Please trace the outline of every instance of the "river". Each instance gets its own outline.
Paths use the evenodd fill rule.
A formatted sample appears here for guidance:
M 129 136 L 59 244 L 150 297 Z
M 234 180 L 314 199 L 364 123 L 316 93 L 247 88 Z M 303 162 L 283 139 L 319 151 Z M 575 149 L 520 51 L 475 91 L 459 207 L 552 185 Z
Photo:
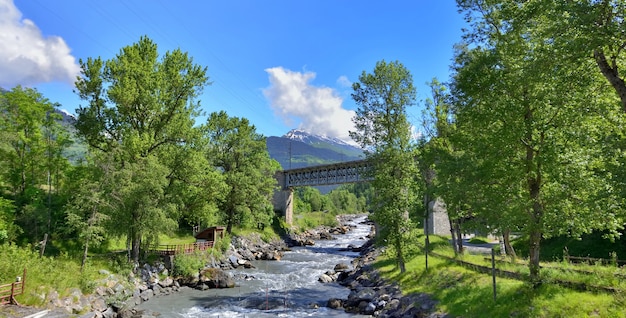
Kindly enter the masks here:
M 201 291 L 189 288 L 183 288 L 179 292 L 153 299 L 138 306 L 138 308 L 160 313 L 162 317 L 188 317 L 193 318 L 216 317 L 224 318 L 235 317 L 367 317 L 325 307 L 329 298 L 347 298 L 350 290 L 336 283 L 318 283 L 318 277 L 339 263 L 345 263 L 351 266 L 351 260 L 358 256 L 358 253 L 344 250 L 348 245 L 359 246 L 364 245 L 371 226 L 359 223 L 365 220 L 366 216 L 359 216 L 348 223 L 357 226 L 346 234 L 333 236 L 337 239 L 316 241 L 314 246 L 302 247 L 295 247 L 290 251 L 286 252 L 280 261 L 253 261 L 254 269 L 236 269 L 229 272 L 236 278 L 236 287 L 229 289 L 212 289 Z

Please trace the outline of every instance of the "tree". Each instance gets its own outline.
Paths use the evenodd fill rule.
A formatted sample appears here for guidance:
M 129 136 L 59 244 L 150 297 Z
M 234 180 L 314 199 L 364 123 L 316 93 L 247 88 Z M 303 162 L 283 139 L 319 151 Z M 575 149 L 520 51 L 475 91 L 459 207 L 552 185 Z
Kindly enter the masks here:
M 447 204 L 447 210 L 454 249 L 455 253 L 463 253 L 463 243 L 461 237 L 461 226 L 460 221 L 465 214 L 459 196 L 465 196 L 467 188 L 459 187 L 458 172 L 445 170 L 453 164 L 455 169 L 459 168 L 453 157 L 458 157 L 459 153 L 454 148 L 451 141 L 451 135 L 455 132 L 454 117 L 450 103 L 451 97 L 446 87 L 435 78 L 429 83 L 432 98 L 427 98 L 423 115 L 424 136 L 420 154 L 421 173 L 425 184 L 425 196 L 424 201 L 426 224 L 428 221 L 429 205 L 436 202 L 437 198 L 442 198 Z
M 460 144 L 469 156 L 477 173 L 473 178 L 478 193 L 473 201 L 475 206 L 487 200 L 495 200 L 488 207 L 502 206 L 506 209 L 496 209 L 489 213 L 501 213 L 510 225 L 517 225 L 529 236 L 530 278 L 533 283 L 540 283 L 539 262 L 541 240 L 550 236 L 566 234 L 576 236 L 597 229 L 616 230 L 615 218 L 602 195 L 604 186 L 602 177 L 601 152 L 595 141 L 602 138 L 600 126 L 606 125 L 605 114 L 597 101 L 601 91 L 592 61 L 574 58 L 564 51 L 561 40 L 549 31 L 554 27 L 553 18 L 559 12 L 547 1 L 516 3 L 497 3 L 477 1 L 457 1 L 474 22 L 474 29 L 464 38 L 471 43 L 457 51 L 454 81 L 455 110 L 458 130 L 466 134 Z M 488 209 L 477 209 L 490 220 Z
M 104 61 L 100 58 L 90 58 L 80 61 L 82 76 L 76 81 L 76 93 L 88 104 L 79 106 L 76 128 L 92 149 L 106 155 L 114 165 L 104 173 L 110 173 L 119 180 L 120 186 L 107 197 L 117 212 L 111 220 L 118 223 L 113 229 L 126 236 L 130 242 L 133 261 L 138 262 L 142 240 L 155 242 L 159 234 L 174 226 L 182 208 L 167 197 L 167 190 L 177 175 L 174 170 L 182 171 L 182 167 L 172 165 L 172 153 L 188 151 L 198 136 L 194 118 L 199 115 L 199 102 L 195 101 L 208 81 L 205 68 L 193 63 L 193 59 L 179 49 L 169 52 L 159 59 L 157 45 L 145 36 L 136 43 L 123 48 L 112 60 Z
M 68 165 L 67 160 L 60 154 L 68 145 L 66 132 L 57 121 L 58 115 L 54 114 L 55 106 L 34 89 L 17 86 L 10 91 L 3 92 L 0 96 L 0 131 L 2 135 L 0 139 L 0 163 L 2 167 L 2 176 L 10 196 L 9 200 L 13 202 L 16 210 L 15 217 L 22 227 L 28 228 L 32 240 L 39 239 L 39 234 L 50 231 L 52 203 L 52 184 L 59 184 L 61 172 Z M 43 189 L 47 190 L 47 198 Z
M 94 165 L 76 166 L 73 170 L 73 175 L 71 178 L 75 183 L 71 186 L 72 194 L 65 208 L 67 224 L 70 232 L 76 232 L 76 235 L 83 245 L 83 253 L 81 265 L 81 272 L 84 268 L 87 260 L 90 245 L 97 245 L 105 239 L 106 235 L 105 222 L 110 219 L 109 215 L 105 212 L 111 207 L 106 199 L 106 193 L 113 188 L 112 185 L 117 183 L 103 178 L 102 170 Z
M 388 241 L 394 248 L 397 265 L 401 271 L 405 272 L 405 259 L 402 251 L 403 235 L 410 227 L 408 212 L 414 203 L 415 191 L 414 176 L 417 172 L 412 150 L 410 125 L 407 119 L 406 109 L 414 104 L 416 92 L 410 73 L 399 61 L 388 63 L 383 60 L 376 63 L 373 73 L 362 72 L 358 82 L 354 83 L 352 96 L 359 107 L 353 120 L 357 131 L 350 131 L 350 136 L 366 150 L 366 158 L 370 163 L 373 180 L 371 184 L 375 192 L 372 202 L 373 213 L 372 218 L 380 227 L 379 238 Z
M 233 225 L 242 225 L 247 226 L 259 223 L 267 224 L 271 222 L 273 211 L 271 200 L 274 191 L 278 184 L 274 176 L 275 172 L 281 168 L 278 162 L 270 158 L 267 149 L 265 138 L 256 132 L 256 128 L 245 118 L 230 117 L 223 111 L 211 113 L 206 123 L 206 133 L 210 143 L 207 158 L 223 172 L 227 188 L 225 196 L 219 205 L 220 209 L 224 214 L 223 219 L 227 225 L 227 232 L 231 233 Z

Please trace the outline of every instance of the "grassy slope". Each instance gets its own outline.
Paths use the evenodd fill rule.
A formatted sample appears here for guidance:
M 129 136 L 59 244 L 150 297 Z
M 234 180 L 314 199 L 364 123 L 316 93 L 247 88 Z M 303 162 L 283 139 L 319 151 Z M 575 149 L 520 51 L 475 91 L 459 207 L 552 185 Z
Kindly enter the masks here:
M 429 270 L 425 271 L 425 256 L 420 253 L 412 253 L 409 258 L 406 272 L 401 274 L 395 267 L 391 255 L 385 255 L 377 261 L 376 266 L 384 273 L 384 277 L 399 282 L 404 293 L 422 292 L 431 294 L 440 301 L 439 308 L 443 311 L 458 317 L 625 317 L 626 297 L 622 294 L 579 292 L 555 285 L 547 283 L 536 289 L 523 282 L 511 279 L 497 278 L 497 301 L 493 300 L 492 276 L 474 272 L 441 258 L 429 257 Z M 430 236 L 437 253 L 452 255 L 452 251 L 444 239 Z M 420 236 L 418 240 L 412 240 L 412 244 L 424 244 L 424 237 Z M 477 258 L 483 259 L 483 255 Z

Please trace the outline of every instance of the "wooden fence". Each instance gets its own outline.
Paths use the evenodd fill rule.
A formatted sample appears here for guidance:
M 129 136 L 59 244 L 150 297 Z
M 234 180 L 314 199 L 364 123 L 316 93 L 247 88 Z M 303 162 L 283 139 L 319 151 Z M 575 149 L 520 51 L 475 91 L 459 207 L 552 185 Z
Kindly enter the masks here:
M 18 305 L 18 303 L 14 297 L 24 293 L 25 288 L 26 272 L 24 268 L 22 276 L 17 278 L 15 282 L 8 284 L 0 285 L 0 305 L 8 304 L 9 303 Z
M 608 259 L 599 258 L 583 257 L 578 257 L 574 256 L 564 255 L 564 258 L 567 262 L 572 263 L 581 263 L 594 264 L 598 263 L 602 265 L 610 265 L 614 264 L 618 266 L 621 266 L 626 265 L 626 260 Z
M 199 242 L 186 244 L 176 245 L 159 245 L 157 249 L 150 251 L 159 255 L 169 255 L 186 254 L 190 254 L 196 251 L 204 251 L 209 249 L 213 247 L 214 243 L 213 241 L 208 241 L 204 242 Z

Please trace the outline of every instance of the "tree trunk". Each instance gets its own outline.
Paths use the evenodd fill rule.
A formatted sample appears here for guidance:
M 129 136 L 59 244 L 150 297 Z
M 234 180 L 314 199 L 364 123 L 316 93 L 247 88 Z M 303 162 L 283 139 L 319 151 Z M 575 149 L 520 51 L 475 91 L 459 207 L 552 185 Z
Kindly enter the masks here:
M 459 254 L 463 254 L 464 252 L 464 248 L 461 230 L 460 220 L 458 218 L 454 223 L 456 228 L 455 233 L 456 231 L 457 238 L 456 240 L 458 248 L 458 252 Z
M 530 258 L 529 265 L 531 283 L 535 286 L 540 285 L 540 278 L 539 274 L 540 270 L 539 264 L 540 256 L 540 245 L 542 234 L 542 230 L 543 206 L 541 202 L 542 168 L 541 163 L 539 160 L 540 153 L 539 149 L 535 149 L 536 145 L 541 145 L 546 137 L 541 133 L 538 141 L 534 139 L 533 130 L 533 111 L 527 103 L 525 117 L 525 139 L 526 159 L 525 157 L 527 184 L 529 193 L 529 198 L 532 205 L 529 209 L 529 244 L 529 254 Z
M 141 238 L 139 234 L 135 232 L 134 234 L 133 232 L 133 236 L 131 244 L 131 251 L 132 259 L 135 264 L 139 263 L 140 247 L 141 242 Z
M 530 227 L 529 250 L 530 262 L 529 260 L 530 277 L 531 283 L 536 286 L 540 284 L 540 278 L 539 274 L 540 270 L 540 245 L 542 234 L 541 225 L 543 213 L 543 208 L 540 202 L 540 171 L 537 172 L 537 178 L 529 178 L 530 198 L 533 203 L 530 218 Z
M 81 264 L 81 273 L 83 272 L 85 264 L 86 264 L 87 257 L 88 255 L 89 239 L 86 239 L 84 246 L 84 251 Z
M 232 232 L 233 223 L 234 213 L 233 209 L 229 209 L 227 221 L 227 225 L 226 232 L 229 234 L 233 233 Z
M 457 243 L 457 239 L 456 232 L 453 219 L 449 217 L 450 228 L 452 243 L 453 248 L 455 255 L 455 256 L 459 253 Z
M 405 262 L 402 250 L 402 235 L 396 235 L 396 238 L 394 239 L 394 243 L 396 251 L 396 260 L 401 273 L 405 273 L 406 271 Z
M 515 251 L 510 241 L 510 229 L 507 229 L 503 231 L 503 238 L 504 244 L 505 254 L 515 259 L 517 258 L 516 255 Z
M 620 78 L 616 58 L 612 58 L 611 64 L 608 62 L 604 53 L 601 49 L 595 49 L 594 52 L 594 57 L 599 68 L 601 72 L 613 87 L 621 100 L 622 110 L 626 113 L 626 84 L 624 79 Z

